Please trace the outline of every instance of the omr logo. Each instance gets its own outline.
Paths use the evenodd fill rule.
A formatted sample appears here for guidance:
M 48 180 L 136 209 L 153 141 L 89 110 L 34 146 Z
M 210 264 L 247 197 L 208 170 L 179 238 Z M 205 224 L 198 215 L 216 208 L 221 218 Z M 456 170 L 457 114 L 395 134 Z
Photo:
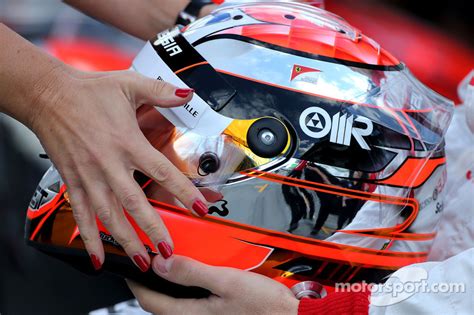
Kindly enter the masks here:
M 327 111 L 319 107 L 310 107 L 305 110 L 302 113 L 299 120 L 300 126 L 304 133 L 310 137 L 319 139 L 325 137 L 330 133 L 330 142 L 347 146 L 350 146 L 352 137 L 354 137 L 362 149 L 371 150 L 364 138 L 373 132 L 373 124 L 371 120 L 365 117 L 343 114 L 343 115 L 339 112 L 331 117 L 330 116 Z M 354 127 L 354 121 L 365 125 L 365 128 Z

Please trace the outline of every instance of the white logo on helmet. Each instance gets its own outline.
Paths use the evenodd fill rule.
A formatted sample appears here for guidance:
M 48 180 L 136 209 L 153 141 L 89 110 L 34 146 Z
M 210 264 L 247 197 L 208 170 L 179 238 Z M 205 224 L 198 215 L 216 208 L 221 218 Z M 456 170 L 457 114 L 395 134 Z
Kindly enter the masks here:
M 372 133 L 373 129 L 373 124 L 371 120 L 365 117 L 359 116 L 349 116 L 346 114 L 337 113 L 331 117 L 325 110 L 319 107 L 310 107 L 305 110 L 302 113 L 299 120 L 300 126 L 305 134 L 313 138 L 319 139 L 325 137 L 330 133 L 330 142 L 347 146 L 350 146 L 352 137 L 354 137 L 362 149 L 371 150 L 364 138 Z M 358 122 L 365 125 L 365 128 L 353 127 L 354 122 Z
M 172 57 L 183 52 L 182 48 L 177 44 L 174 37 L 178 34 L 179 34 L 179 29 L 175 28 L 177 29 L 169 30 L 165 31 L 159 34 L 158 34 L 157 38 L 153 43 L 154 46 L 159 46 L 159 45 L 163 46 L 170 56 L 171 57 Z

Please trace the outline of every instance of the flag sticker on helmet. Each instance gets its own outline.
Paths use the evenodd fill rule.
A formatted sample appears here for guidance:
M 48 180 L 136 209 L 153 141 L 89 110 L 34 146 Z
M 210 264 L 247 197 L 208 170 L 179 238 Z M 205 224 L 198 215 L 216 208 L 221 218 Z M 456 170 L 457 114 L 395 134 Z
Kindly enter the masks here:
M 371 120 L 365 117 L 361 116 L 348 115 L 347 113 L 342 114 L 338 112 L 331 117 L 327 111 L 319 107 L 310 107 L 302 112 L 299 121 L 302 131 L 307 135 L 313 138 L 320 139 L 330 134 L 329 142 L 349 146 L 350 146 L 352 137 L 357 141 L 361 148 L 367 150 L 371 150 L 364 138 L 372 133 L 373 129 L 373 124 Z M 354 122 L 358 122 L 360 125 L 364 125 L 364 129 L 354 126 Z
M 312 68 L 299 65 L 294 65 L 292 69 L 292 71 L 290 81 L 293 82 L 304 82 L 313 84 L 317 84 L 320 74 L 321 71 L 317 69 Z

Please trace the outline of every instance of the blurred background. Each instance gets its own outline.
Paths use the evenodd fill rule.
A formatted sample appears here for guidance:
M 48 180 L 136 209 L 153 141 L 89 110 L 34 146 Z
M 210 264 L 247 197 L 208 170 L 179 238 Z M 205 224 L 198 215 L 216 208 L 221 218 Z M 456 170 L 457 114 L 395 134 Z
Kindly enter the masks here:
M 50 258 L 26 246 L 23 240 L 23 228 L 27 206 L 38 182 L 49 165 L 49 161 L 40 159 L 38 154 L 43 152 L 38 140 L 28 129 L 0 113 L 0 233 L 0 314 L 84 314 L 92 310 L 114 304 L 132 297 L 122 279 L 106 274 L 96 277 L 89 277 L 60 262 Z M 408 66 L 419 79 L 439 93 L 457 101 L 457 85 L 474 67 L 474 20 L 472 16 L 472 1 L 453 0 L 449 1 L 401 0 L 326 0 L 326 9 L 340 15 L 375 40 Z M 133 57 L 142 46 L 143 42 L 87 17 L 56 0 L 0 0 L 0 21 L 61 60 L 83 70 L 112 70 L 128 68 Z

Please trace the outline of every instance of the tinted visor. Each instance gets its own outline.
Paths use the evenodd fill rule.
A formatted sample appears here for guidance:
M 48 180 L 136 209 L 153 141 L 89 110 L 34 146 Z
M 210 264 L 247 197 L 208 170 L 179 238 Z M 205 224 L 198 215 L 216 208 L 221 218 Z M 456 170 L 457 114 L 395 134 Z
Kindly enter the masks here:
M 138 122 L 142 131 L 149 142 L 169 160 L 197 186 L 214 186 L 226 183 L 229 178 L 244 170 L 264 166 L 280 160 L 287 160 L 292 151 L 289 144 L 285 146 L 283 152 L 273 157 L 264 158 L 256 154 L 250 149 L 246 139 L 249 132 L 249 127 L 253 126 L 256 120 L 242 121 L 234 121 L 219 135 L 202 135 L 191 129 L 174 126 L 152 106 L 142 106 L 137 113 Z

